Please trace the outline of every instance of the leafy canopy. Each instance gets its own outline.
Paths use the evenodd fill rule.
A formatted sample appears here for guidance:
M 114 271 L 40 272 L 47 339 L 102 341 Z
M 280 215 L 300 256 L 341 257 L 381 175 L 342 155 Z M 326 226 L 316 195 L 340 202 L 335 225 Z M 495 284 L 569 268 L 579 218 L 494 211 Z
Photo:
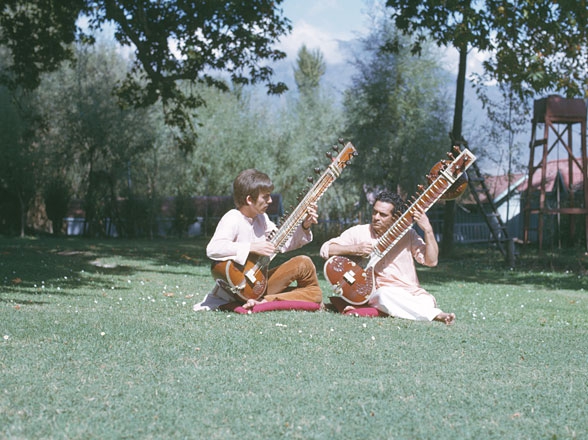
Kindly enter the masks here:
M 291 26 L 278 7 L 283 0 L 252 0 L 245 2 L 237 0 L 206 2 L 189 2 L 176 0 L 5 0 L 0 11 L 0 45 L 8 49 L 9 66 L 0 73 L 0 82 L 31 88 L 38 86 L 41 73 L 55 70 L 63 60 L 71 59 L 73 54 L 70 44 L 75 41 L 93 42 L 92 33 L 109 25 L 114 25 L 116 39 L 121 45 L 131 47 L 134 51 L 133 68 L 116 90 L 127 102 L 137 106 L 147 106 L 161 99 L 166 107 L 167 122 L 184 128 L 190 123 L 186 111 L 204 105 L 203 98 L 190 88 L 180 87 L 179 82 L 201 83 L 227 89 L 227 85 L 220 77 L 237 84 L 266 83 L 269 93 L 282 93 L 286 88 L 285 84 L 270 82 L 273 70 L 263 62 L 270 63 L 285 57 L 285 53 L 272 47 L 273 43 L 283 35 L 291 31 Z M 80 19 L 87 23 L 87 30 L 79 28 Z
M 392 15 L 398 28 L 404 32 L 417 37 L 412 49 L 418 53 L 423 42 L 428 36 L 441 45 L 452 45 L 457 48 L 474 48 L 487 53 L 489 57 L 484 64 L 484 72 L 479 81 L 496 80 L 501 83 L 510 83 L 511 88 L 521 97 L 546 92 L 558 91 L 569 97 L 588 96 L 588 79 L 585 74 L 588 69 L 587 29 L 588 19 L 588 9 L 585 1 L 523 0 L 452 0 L 441 2 L 434 0 L 417 1 L 411 0 L 387 0 L 386 4 L 393 10 Z

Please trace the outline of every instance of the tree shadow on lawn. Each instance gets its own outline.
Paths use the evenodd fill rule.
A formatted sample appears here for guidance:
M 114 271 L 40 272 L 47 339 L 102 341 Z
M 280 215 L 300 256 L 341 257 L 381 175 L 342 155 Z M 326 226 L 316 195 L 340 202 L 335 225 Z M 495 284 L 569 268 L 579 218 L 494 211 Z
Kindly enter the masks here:
M 571 249 L 550 253 L 544 252 L 540 253 L 536 249 L 530 248 L 517 256 L 515 267 L 511 269 L 500 252 L 485 245 L 460 245 L 455 247 L 454 258 L 446 258 L 440 257 L 438 266 L 433 268 L 417 265 L 417 273 L 421 283 L 429 285 L 439 285 L 458 281 L 495 285 L 527 285 L 539 288 L 576 290 L 583 289 L 588 290 L 588 257 L 583 250 Z M 275 264 L 296 254 L 305 254 L 311 257 L 316 266 L 319 278 L 324 279 L 323 269 L 325 261 L 319 254 L 320 245 L 315 245 L 311 244 L 293 252 L 276 257 Z
M 494 249 L 480 246 L 464 246 L 457 248 L 454 258 L 448 259 L 441 258 L 437 267 L 433 268 L 417 267 L 420 282 L 432 285 L 458 281 L 496 285 L 524 285 L 540 287 L 545 289 L 588 290 L 588 257 L 583 250 L 575 249 L 566 249 L 555 252 L 541 252 L 531 247 L 520 253 L 515 260 L 515 267 L 510 268 L 501 253 Z
M 202 276 L 202 269 L 210 264 L 204 252 L 209 238 L 139 240 L 67 238 L 42 237 L 38 239 L 10 239 L 0 238 L 0 269 L 2 274 L 3 292 L 42 294 L 42 281 L 46 289 L 50 286 L 60 286 L 60 291 L 51 288 L 51 294 L 70 295 L 72 291 L 89 287 L 93 290 L 111 287 L 110 283 L 106 283 L 104 276 L 132 276 L 139 272 L 149 272 L 179 276 Z M 499 285 L 530 285 L 548 289 L 552 288 L 573 290 L 588 289 L 588 256 L 577 249 L 565 250 L 555 253 L 542 253 L 529 249 L 517 259 L 515 269 L 510 269 L 499 252 L 486 246 L 461 246 L 456 246 L 454 257 L 449 259 L 440 258 L 439 264 L 436 268 L 417 267 L 419 278 L 423 284 L 434 285 L 459 281 Z M 320 244 L 313 242 L 295 251 L 277 255 L 270 268 L 298 254 L 309 255 L 315 264 L 319 278 L 324 280 L 323 268 L 325 261 L 319 256 Z M 133 260 L 137 262 L 136 266 L 124 260 Z M 199 271 L 192 271 L 191 267 L 200 267 Z M 83 271 L 84 277 L 78 276 Z
M 184 241 L 155 240 L 151 241 L 137 241 L 109 239 L 101 240 L 44 237 L 37 239 L 0 239 L 0 283 L 3 283 L 0 301 L 10 301 L 9 294 L 44 295 L 50 293 L 54 295 L 71 295 L 73 291 L 86 288 L 97 289 L 110 289 L 112 284 L 105 280 L 105 276 L 121 277 L 132 276 L 139 272 L 169 274 L 174 276 L 195 275 L 193 271 L 171 270 L 185 266 L 201 266 L 209 263 L 202 257 L 203 247 L 202 243 L 188 240 Z M 129 264 L 128 259 L 137 261 L 137 265 Z

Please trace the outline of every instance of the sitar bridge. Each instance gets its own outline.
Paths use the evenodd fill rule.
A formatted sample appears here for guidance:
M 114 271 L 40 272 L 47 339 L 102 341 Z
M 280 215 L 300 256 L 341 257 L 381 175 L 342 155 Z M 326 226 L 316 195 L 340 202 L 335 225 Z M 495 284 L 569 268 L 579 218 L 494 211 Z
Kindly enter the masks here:
M 256 272 L 253 268 L 252 268 L 245 273 L 245 277 L 253 284 L 257 281 Z
M 355 281 L 354 273 L 351 271 L 347 271 L 343 276 L 343 278 L 347 283 L 351 285 L 355 283 L 356 279 Z

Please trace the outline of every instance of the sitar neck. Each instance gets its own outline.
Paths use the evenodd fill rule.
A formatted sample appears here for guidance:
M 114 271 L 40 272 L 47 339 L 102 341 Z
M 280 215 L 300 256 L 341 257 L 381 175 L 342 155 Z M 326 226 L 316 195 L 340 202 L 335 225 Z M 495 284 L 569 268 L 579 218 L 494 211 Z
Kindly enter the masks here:
M 421 194 L 414 201 L 396 220 L 393 224 L 378 240 L 374 248 L 373 253 L 380 258 L 387 254 L 408 231 L 412 227 L 414 220 L 414 214 L 417 210 L 421 210 L 425 212 L 436 202 L 442 197 L 446 190 L 450 188 L 453 182 L 449 180 L 446 176 L 440 176 Z
M 408 231 L 413 225 L 415 212 L 419 210 L 426 212 L 454 185 L 467 169 L 476 159 L 470 151 L 466 149 L 455 159 L 451 154 L 452 160 L 450 164 L 442 161 L 433 168 L 437 173 L 437 177 L 431 180 L 429 186 L 417 196 L 413 197 L 413 201 L 403 212 L 396 214 L 392 225 L 378 240 L 369 258 L 369 261 L 366 267 L 372 267 L 388 253 Z M 438 170 L 439 165 L 442 165 Z
M 357 151 L 349 141 L 343 148 L 336 158 L 332 159 L 332 161 L 300 201 L 295 209 L 287 217 L 279 228 L 270 238 L 270 242 L 274 244 L 277 250 L 283 247 L 304 219 L 310 206 L 318 201 L 335 180 L 339 177 L 342 171 L 350 162 L 351 158 L 357 155 Z M 332 157 L 330 152 L 327 157 Z

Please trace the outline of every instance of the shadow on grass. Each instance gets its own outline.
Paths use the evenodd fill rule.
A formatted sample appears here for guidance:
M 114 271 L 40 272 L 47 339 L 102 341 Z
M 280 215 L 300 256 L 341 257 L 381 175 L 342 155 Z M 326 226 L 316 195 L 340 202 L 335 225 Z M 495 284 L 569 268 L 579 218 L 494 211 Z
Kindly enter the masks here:
M 66 296 L 87 287 L 94 289 L 111 288 L 110 277 L 130 277 L 138 272 L 169 273 L 175 276 L 194 275 L 189 269 L 183 271 L 171 270 L 188 266 L 198 266 L 209 265 L 204 253 L 206 239 L 168 240 L 117 240 L 113 239 L 97 240 L 78 238 L 64 238 L 42 237 L 40 238 L 0 238 L 0 269 L 2 288 L 1 301 L 6 301 L 7 294 L 43 295 L 48 293 Z
M 40 294 L 48 293 L 42 289 L 57 285 L 61 287 L 57 292 L 53 287 L 51 293 L 57 295 L 71 295 L 76 290 L 88 287 L 110 289 L 109 277 L 129 277 L 139 272 L 149 272 L 179 276 L 193 276 L 192 267 L 208 267 L 209 262 L 204 251 L 209 238 L 138 240 L 67 238 L 42 237 L 34 239 L 0 238 L 0 281 L 3 285 L 3 293 Z M 528 285 L 540 288 L 551 288 L 577 290 L 588 289 L 588 256 L 580 249 L 568 249 L 555 252 L 539 252 L 535 249 L 527 248 L 519 254 L 514 269 L 509 268 L 502 254 L 486 245 L 470 246 L 456 246 L 453 258 L 442 259 L 436 268 L 418 267 L 418 274 L 422 283 L 432 285 L 463 281 L 497 285 Z M 297 254 L 308 254 L 314 261 L 319 277 L 324 280 L 323 269 L 324 261 L 319 255 L 320 243 L 313 243 L 290 253 L 276 255 L 272 267 Z
M 418 277 L 423 284 L 434 285 L 463 281 L 494 285 L 529 285 L 537 288 L 577 290 L 582 289 L 588 290 L 588 256 L 583 249 L 564 249 L 557 252 L 540 252 L 536 249 L 531 247 L 519 251 L 514 268 L 510 268 L 499 251 L 487 245 L 460 245 L 455 247 L 455 251 L 452 258 L 445 259 L 441 257 L 437 267 L 431 268 L 417 265 Z M 287 255 L 291 256 L 296 253 L 305 253 L 313 259 L 320 278 L 324 279 L 323 271 L 324 261 L 319 254 L 319 246 L 311 244 L 304 248 Z M 287 256 L 280 256 L 275 259 L 277 264 Z

